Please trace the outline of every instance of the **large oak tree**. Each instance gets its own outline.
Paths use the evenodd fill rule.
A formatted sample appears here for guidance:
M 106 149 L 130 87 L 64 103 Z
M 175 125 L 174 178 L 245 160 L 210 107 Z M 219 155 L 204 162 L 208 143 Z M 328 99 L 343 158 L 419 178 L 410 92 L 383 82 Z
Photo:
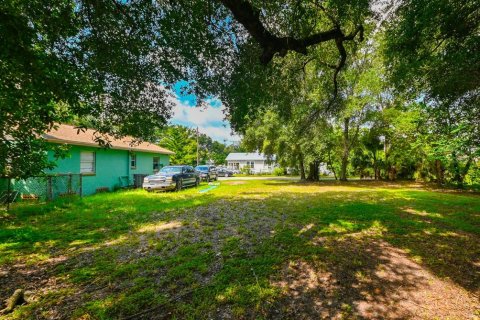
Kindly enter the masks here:
M 237 84 L 235 77 L 237 71 L 252 67 L 257 74 L 251 78 L 264 76 L 272 82 L 276 74 L 271 70 L 272 60 L 290 53 L 309 55 L 311 51 L 321 47 L 329 58 L 324 63 L 330 68 L 336 90 L 337 78 L 346 61 L 348 49 L 345 44 L 363 36 L 363 23 L 369 7 L 369 0 L 359 0 L 347 3 L 336 0 L 323 1 L 187 0 L 174 1 L 62 0 L 7 0 L 0 3 L 0 145 L 2 156 L 0 170 L 5 174 L 13 159 L 29 154 L 40 154 L 48 146 L 38 141 L 41 134 L 56 123 L 87 118 L 102 133 L 109 133 L 119 136 L 130 134 L 143 139 L 152 139 L 154 131 L 164 125 L 170 116 L 172 100 L 170 86 L 180 80 L 189 80 L 189 86 L 185 89 L 196 94 L 199 102 L 212 95 L 219 95 L 233 114 L 236 108 L 244 110 L 240 114 L 248 113 L 256 104 L 248 97 L 240 103 L 231 97 L 229 90 L 235 93 L 247 84 Z M 40 166 L 34 170 L 17 171 L 16 176 L 28 176 L 39 170 Z M 261 92 L 251 90 L 244 93 L 250 97 Z M 241 123 L 241 118 L 232 117 L 232 121 Z

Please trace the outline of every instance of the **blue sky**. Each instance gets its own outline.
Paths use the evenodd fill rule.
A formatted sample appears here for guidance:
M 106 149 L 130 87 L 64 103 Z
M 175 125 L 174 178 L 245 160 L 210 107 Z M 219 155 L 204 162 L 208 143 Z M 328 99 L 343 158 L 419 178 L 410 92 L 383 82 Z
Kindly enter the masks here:
M 200 132 L 208 135 L 213 139 L 223 143 L 231 144 L 234 141 L 239 141 L 241 137 L 231 134 L 231 128 L 228 122 L 224 120 L 224 107 L 220 100 L 213 98 L 208 101 L 208 107 L 204 108 L 196 107 L 196 96 L 193 94 L 185 94 L 181 89 L 189 84 L 185 81 L 177 83 L 174 87 L 174 92 L 176 97 L 175 102 L 175 106 L 173 110 L 173 116 L 170 123 L 183 125 L 188 127 L 195 128 L 198 126 Z

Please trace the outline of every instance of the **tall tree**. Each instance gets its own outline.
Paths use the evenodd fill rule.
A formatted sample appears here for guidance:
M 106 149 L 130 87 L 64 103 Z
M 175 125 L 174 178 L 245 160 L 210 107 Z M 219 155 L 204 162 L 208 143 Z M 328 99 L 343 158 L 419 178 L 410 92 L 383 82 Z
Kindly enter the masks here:
M 432 143 L 428 156 L 433 160 L 437 179 L 440 183 L 445 180 L 444 173 L 452 174 L 453 180 L 459 185 L 463 185 L 463 180 L 476 156 L 479 142 L 474 137 L 477 133 L 480 98 L 480 55 L 476 54 L 480 49 L 480 2 L 473 0 L 428 0 L 410 1 L 402 1 L 392 21 L 387 25 L 385 39 L 385 53 L 387 65 L 391 78 L 399 91 L 409 94 L 413 100 L 419 100 L 423 102 L 428 113 L 427 121 L 429 130 L 424 130 L 425 136 L 430 138 Z
M 339 0 L 331 0 L 320 3 L 316 1 L 233 1 L 229 0 L 133 1 L 104 0 L 96 1 L 55 0 L 46 2 L 39 0 L 8 0 L 0 2 L 0 105 L 2 109 L 0 120 L 0 147 L 5 155 L 14 152 L 14 147 L 8 141 L 12 139 L 32 147 L 23 149 L 24 153 L 42 151 L 45 145 L 30 142 L 57 123 L 66 121 L 65 115 L 92 116 L 99 131 L 119 136 L 129 134 L 142 139 L 152 139 L 156 129 L 164 125 L 170 116 L 171 105 L 170 88 L 176 81 L 189 80 L 188 90 L 196 95 L 200 103 L 213 94 L 219 94 L 231 110 L 236 108 L 232 100 L 224 97 L 225 90 L 218 90 L 223 83 L 232 84 L 230 78 L 242 63 L 255 55 L 254 70 L 269 69 L 262 66 L 291 52 L 307 56 L 311 50 L 323 51 L 323 44 L 327 44 L 326 51 L 336 51 L 331 73 L 335 84 L 339 71 L 343 68 L 351 42 L 362 39 L 364 18 L 369 14 L 369 0 L 346 3 Z M 65 103 L 66 112 L 61 112 L 54 106 Z M 8 165 L 0 159 L 1 169 Z
M 164 147 L 176 153 L 170 157 L 170 164 L 179 164 L 194 165 L 196 164 L 197 156 L 196 152 L 197 148 L 196 135 L 195 131 L 186 127 L 178 125 L 172 125 L 159 132 L 159 144 Z

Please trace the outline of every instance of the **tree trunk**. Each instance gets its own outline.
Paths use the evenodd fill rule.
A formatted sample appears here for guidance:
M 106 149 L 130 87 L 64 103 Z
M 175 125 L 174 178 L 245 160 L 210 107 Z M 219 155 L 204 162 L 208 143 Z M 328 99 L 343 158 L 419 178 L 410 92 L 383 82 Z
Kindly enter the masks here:
M 452 154 L 453 174 L 453 181 L 458 185 L 456 186 L 462 187 L 463 185 L 463 178 L 461 174 L 461 170 L 459 161 L 458 160 L 457 155 L 455 151 L 453 151 Z
M 306 180 L 305 168 L 304 164 L 304 160 L 303 153 L 300 152 L 299 155 L 299 162 L 300 170 L 301 180 Z
M 307 178 L 307 180 L 312 181 L 318 181 L 319 179 L 319 161 L 315 160 L 309 164 L 309 174 Z
M 344 119 L 343 141 L 343 152 L 341 161 L 341 165 L 340 180 L 342 181 L 346 181 L 347 179 L 347 171 L 349 152 L 349 125 L 350 117 L 349 119 L 348 117 Z
M 436 159 L 435 162 L 435 171 L 437 183 L 440 185 L 444 184 L 444 170 L 442 162 L 438 159 Z
M 347 181 L 347 174 L 346 174 L 348 163 L 348 155 L 346 158 L 345 155 L 342 158 L 341 165 L 340 180 L 343 181 Z
M 391 166 L 389 169 L 388 174 L 388 179 L 392 181 L 396 180 L 397 171 L 395 166 Z

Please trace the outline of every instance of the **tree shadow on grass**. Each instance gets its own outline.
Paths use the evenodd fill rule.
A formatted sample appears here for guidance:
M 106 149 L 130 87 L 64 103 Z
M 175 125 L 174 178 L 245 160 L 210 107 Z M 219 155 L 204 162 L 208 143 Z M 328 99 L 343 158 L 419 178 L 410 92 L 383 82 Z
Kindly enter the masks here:
M 132 191 L 98 195 L 70 202 L 64 201 L 57 201 L 43 205 L 20 207 L 17 211 L 13 210 L 11 214 L 16 217 L 15 220 L 4 224 L 0 230 L 0 243 L 4 244 L 2 255 L 12 257 L 42 252 L 42 249 L 49 249 L 42 253 L 48 254 L 50 250 L 93 245 L 109 239 L 113 239 L 139 225 L 151 221 L 168 221 L 171 217 L 171 210 L 185 209 L 210 202 L 214 197 L 209 194 L 193 197 L 188 194 L 181 194 L 170 197 L 166 194 L 149 194 L 145 192 Z M 47 244 L 47 247 L 38 247 L 39 243 Z
M 480 189 L 476 187 L 467 190 L 463 189 L 457 189 L 446 186 L 438 186 L 438 184 L 432 183 L 419 182 L 408 180 L 399 180 L 395 181 L 358 179 L 343 181 L 327 179 L 328 180 L 312 181 L 290 181 L 286 180 L 270 181 L 265 181 L 264 185 L 271 186 L 281 186 L 279 185 L 287 186 L 302 187 L 315 186 L 327 188 L 340 188 L 344 187 L 348 188 L 373 189 L 384 189 L 397 190 L 404 189 L 428 191 L 435 192 L 441 194 L 449 194 L 474 197 L 480 197 Z
M 233 317 L 246 318 L 266 317 L 271 318 L 332 318 L 344 316 L 354 318 L 394 318 L 399 319 L 420 317 L 433 318 L 464 318 L 473 316 L 477 299 L 470 294 L 478 291 L 478 255 L 480 243 L 475 233 L 457 240 L 446 235 L 459 230 L 464 225 L 460 223 L 443 224 L 402 216 L 400 207 L 406 204 L 423 206 L 421 196 L 417 202 L 416 196 L 425 194 L 391 195 L 366 193 L 351 197 L 342 192 L 327 192 L 320 195 L 299 193 L 276 194 L 262 200 L 288 216 L 283 225 L 273 237 L 256 246 L 246 265 L 232 266 L 235 271 L 226 275 L 221 271 L 218 279 L 224 279 L 216 287 L 221 289 L 215 298 L 226 305 L 219 314 L 209 314 L 215 318 Z M 310 277 L 323 279 L 321 283 L 309 288 Z M 279 297 L 275 292 L 275 288 L 288 291 Z M 453 194 L 448 200 L 455 205 L 459 201 Z M 404 251 L 390 245 L 386 240 L 408 251 Z M 443 260 L 446 252 L 450 253 L 451 259 Z M 300 270 L 285 273 L 285 268 Z
M 278 192 L 267 193 L 260 190 L 240 192 L 241 199 L 223 199 L 212 202 L 216 197 L 197 199 L 167 199 L 167 205 L 160 207 L 155 198 L 145 200 L 112 198 L 104 208 L 94 200 L 90 205 L 107 211 L 107 217 L 87 216 L 90 227 L 75 213 L 74 225 L 66 227 L 65 232 L 74 232 L 74 226 L 84 226 L 79 234 L 70 236 L 60 232 L 61 224 L 46 240 L 58 240 L 73 250 L 66 260 L 49 266 L 47 275 L 37 274 L 48 282 L 57 279 L 70 293 L 60 292 L 55 300 L 30 305 L 30 315 L 39 315 L 46 310 L 59 317 L 90 315 L 101 318 L 121 318 L 144 312 L 134 318 L 245 318 L 333 318 L 341 316 L 355 318 L 406 318 L 427 312 L 415 306 L 423 302 L 435 307 L 435 302 L 417 292 L 432 292 L 431 287 L 442 289 L 442 298 L 458 301 L 450 297 L 450 293 L 463 294 L 454 284 L 448 285 L 434 277 L 449 277 L 456 283 L 474 293 L 478 288 L 478 276 L 471 272 L 463 275 L 455 270 L 474 270 L 479 245 L 478 236 L 467 232 L 460 216 L 453 215 L 449 223 L 409 213 L 406 206 L 429 213 L 435 213 L 429 198 L 421 198 L 425 193 L 385 193 L 381 190 L 348 194 L 344 192 L 327 191 L 322 193 Z M 475 209 L 476 202 L 446 195 L 452 206 L 468 203 Z M 17 278 L 24 277 L 24 283 L 36 281 L 18 268 L 12 270 Z M 407 259 L 407 255 L 387 243 L 410 250 L 410 255 L 422 263 L 417 264 Z M 467 310 L 441 301 L 438 305 L 460 312 Z M 445 235 L 460 231 L 468 237 L 453 238 Z M 429 314 L 444 316 L 429 308 Z M 87 241 L 98 232 L 93 244 Z M 451 259 L 443 259 L 446 252 L 451 255 Z M 80 242 L 71 246 L 72 239 Z
M 325 237 L 314 240 L 314 244 L 323 246 L 327 249 L 323 255 L 316 257 L 304 257 L 290 261 L 274 279 L 272 283 L 282 289 L 282 295 L 273 302 L 266 312 L 266 317 L 274 319 L 341 319 L 345 318 L 364 319 L 386 319 L 437 318 L 463 318 L 471 316 L 474 309 L 472 300 L 452 285 L 443 283 L 419 265 L 409 260 L 402 251 L 381 240 L 358 236 L 348 236 L 335 239 Z M 442 299 L 440 305 L 438 299 Z
M 291 194 L 293 198 L 304 202 L 304 209 L 299 209 L 289 219 L 299 225 L 313 223 L 323 226 L 326 230 L 344 228 L 338 222 L 350 222 L 349 232 L 357 232 L 379 222 L 383 229 L 379 230 L 378 236 L 398 247 L 406 249 L 411 256 L 415 258 L 439 277 L 448 278 L 467 290 L 477 295 L 480 295 L 480 215 L 480 202 L 476 196 L 439 193 L 409 190 L 386 194 L 382 192 L 364 192 L 351 195 L 345 192 L 324 192 L 317 196 L 310 194 Z M 286 197 L 282 197 L 279 201 L 286 201 Z

